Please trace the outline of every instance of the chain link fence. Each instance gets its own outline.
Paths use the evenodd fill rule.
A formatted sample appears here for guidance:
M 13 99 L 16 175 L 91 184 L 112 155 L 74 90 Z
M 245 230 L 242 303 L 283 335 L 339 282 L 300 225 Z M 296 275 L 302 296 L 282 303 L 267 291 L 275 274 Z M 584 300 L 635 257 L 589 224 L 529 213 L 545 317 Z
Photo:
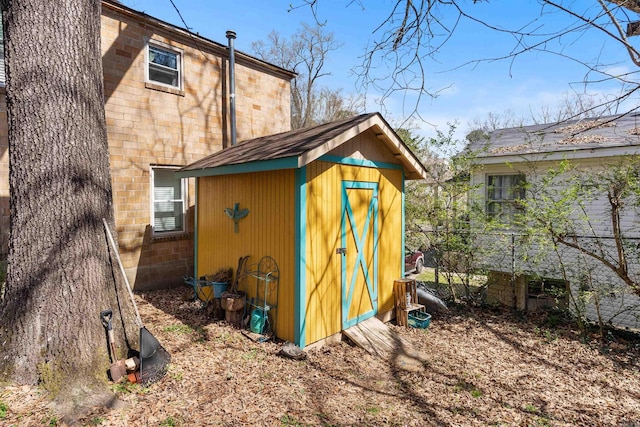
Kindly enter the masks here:
M 640 238 L 615 239 L 608 236 L 577 236 L 563 237 L 563 243 L 553 243 L 548 236 L 505 232 L 484 233 L 461 230 L 446 232 L 437 230 L 425 232 L 427 246 L 422 248 L 425 255 L 425 266 L 431 268 L 420 276 L 420 285 L 433 291 L 441 298 L 478 304 L 501 304 L 529 311 L 550 307 L 568 309 L 579 319 L 623 328 L 640 329 L 640 300 L 638 289 L 640 282 Z

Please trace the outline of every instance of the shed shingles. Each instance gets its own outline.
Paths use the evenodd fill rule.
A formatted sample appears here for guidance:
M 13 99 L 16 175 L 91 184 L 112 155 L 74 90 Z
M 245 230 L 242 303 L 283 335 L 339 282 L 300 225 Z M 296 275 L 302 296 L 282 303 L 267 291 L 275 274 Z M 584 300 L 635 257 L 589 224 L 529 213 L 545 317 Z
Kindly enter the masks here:
M 259 161 L 272 160 L 299 156 L 324 144 L 351 128 L 367 120 L 377 113 L 358 115 L 351 118 L 314 127 L 275 134 L 248 140 L 222 150 L 193 163 L 181 170 L 194 170 Z

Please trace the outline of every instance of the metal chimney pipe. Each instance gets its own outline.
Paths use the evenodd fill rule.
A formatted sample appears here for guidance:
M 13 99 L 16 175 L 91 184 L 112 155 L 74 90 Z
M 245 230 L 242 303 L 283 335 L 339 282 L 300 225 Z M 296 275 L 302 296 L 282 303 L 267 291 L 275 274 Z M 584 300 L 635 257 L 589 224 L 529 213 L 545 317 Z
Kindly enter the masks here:
M 228 40 L 229 52 L 229 69 L 230 105 L 231 146 L 236 144 L 236 117 L 235 94 L 235 59 L 234 40 L 236 37 L 236 33 L 231 30 L 226 30 L 226 36 Z

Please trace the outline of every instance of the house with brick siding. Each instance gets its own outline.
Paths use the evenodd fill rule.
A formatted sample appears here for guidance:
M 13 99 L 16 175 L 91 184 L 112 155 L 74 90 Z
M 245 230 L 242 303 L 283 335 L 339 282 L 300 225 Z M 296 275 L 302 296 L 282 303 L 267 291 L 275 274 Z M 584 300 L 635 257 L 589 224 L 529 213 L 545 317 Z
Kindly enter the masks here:
M 523 207 L 519 200 L 534 197 L 534 191 L 542 187 L 557 199 L 574 177 L 581 180 L 620 164 L 623 158 L 634 158 L 640 154 L 640 114 L 628 114 L 496 130 L 485 140 L 479 140 L 469 144 L 468 149 L 477 153 L 475 161 L 478 166 L 470 177 L 474 200 L 481 201 L 488 216 L 499 217 L 503 224 L 509 224 L 511 218 Z M 640 329 L 640 299 L 608 266 L 574 247 L 559 244 L 556 251 L 551 243 L 538 238 L 533 239 L 516 226 L 507 226 L 500 232 L 477 236 L 477 247 L 485 249 L 475 254 L 479 267 L 489 271 L 488 302 L 505 304 L 529 311 L 559 304 L 572 309 L 578 305 L 587 318 L 595 322 L 600 316 L 604 322 L 620 327 Z M 612 225 L 611 207 L 606 194 L 594 194 L 591 198 L 572 204 L 568 210 L 576 234 L 567 237 L 584 248 L 590 248 L 605 259 L 617 262 L 619 257 Z M 631 278 L 640 283 L 640 204 L 627 202 L 619 215 L 620 227 L 627 250 L 627 267 Z M 558 169 L 560 162 L 567 166 L 567 171 L 549 180 L 548 171 Z
M 102 58 L 104 73 L 105 107 L 116 225 L 122 259 L 129 281 L 138 290 L 161 288 L 182 284 L 184 276 L 193 275 L 193 247 L 195 184 L 193 179 L 175 177 L 173 172 L 231 144 L 233 127 L 238 141 L 290 130 L 290 83 L 294 73 L 232 49 L 232 40 L 221 44 L 127 7 L 116 1 L 103 0 L 101 21 Z M 4 83 L 0 89 L 0 258 L 6 259 L 8 248 L 9 219 L 8 146 L 6 98 Z M 230 65 L 234 69 L 233 87 L 229 78 Z M 220 36 L 224 39 L 226 29 L 220 28 Z M 234 59 L 230 62 L 230 50 Z

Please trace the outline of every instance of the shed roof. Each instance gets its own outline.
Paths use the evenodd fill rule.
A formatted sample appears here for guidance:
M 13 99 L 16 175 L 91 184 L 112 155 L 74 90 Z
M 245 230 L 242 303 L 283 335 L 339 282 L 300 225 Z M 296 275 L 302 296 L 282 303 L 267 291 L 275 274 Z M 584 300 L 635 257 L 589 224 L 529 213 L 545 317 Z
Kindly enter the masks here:
M 546 159 L 570 154 L 574 157 L 593 157 L 616 156 L 637 153 L 640 149 L 640 113 L 624 114 L 585 119 L 496 130 L 490 134 L 488 140 L 481 140 L 470 143 L 466 149 L 476 152 L 479 163 L 514 161 L 518 159 L 530 159 L 536 155 Z
M 181 177 L 208 176 L 253 171 L 303 167 L 351 139 L 369 129 L 374 128 L 376 135 L 387 147 L 404 168 L 407 179 L 424 179 L 427 173 L 424 166 L 391 128 L 379 113 L 370 113 L 312 127 L 265 136 L 244 141 L 212 154 L 185 167 L 176 173 Z

